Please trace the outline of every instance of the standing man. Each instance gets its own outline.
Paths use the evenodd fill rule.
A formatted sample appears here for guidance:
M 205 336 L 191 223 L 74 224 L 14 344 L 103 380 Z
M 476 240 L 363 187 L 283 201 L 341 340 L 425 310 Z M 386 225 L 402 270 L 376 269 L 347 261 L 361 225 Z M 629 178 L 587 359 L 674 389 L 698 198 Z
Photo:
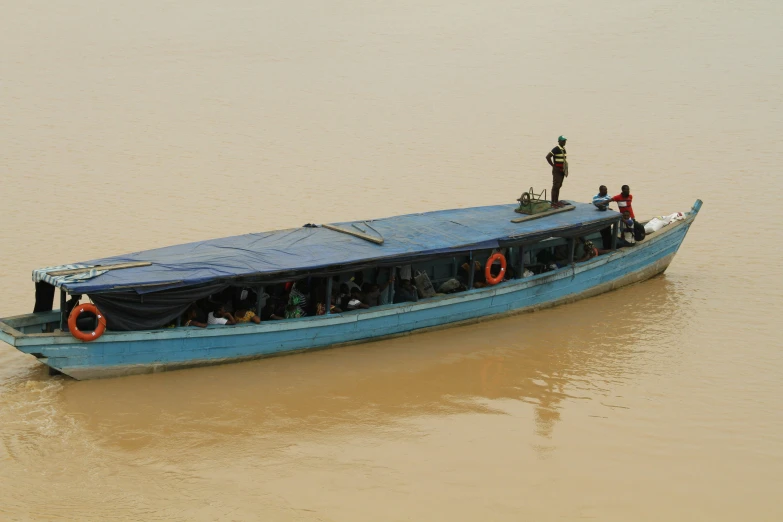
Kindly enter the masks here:
M 597 209 L 601 211 L 607 211 L 609 203 L 613 200 L 612 196 L 609 196 L 607 187 L 604 185 L 599 186 L 599 193 L 592 198 L 592 202 Z
M 592 201 L 597 210 L 602 211 L 607 211 L 609 203 L 613 201 L 612 197 L 608 193 L 608 188 L 604 185 L 599 186 L 599 193 L 592 198 Z M 600 230 L 601 236 L 602 238 L 603 250 L 611 250 L 612 238 L 611 225 Z
M 632 206 L 633 197 L 631 193 L 628 185 L 623 185 L 621 188 L 621 193 L 613 197 L 611 200 L 617 202 L 620 213 L 628 212 L 631 219 L 633 219 L 635 240 L 640 241 L 644 239 L 646 235 L 643 225 L 635 220 L 635 215 Z
M 547 154 L 546 159 L 552 168 L 553 183 L 551 197 L 552 207 L 559 208 L 566 204 L 559 201 L 559 193 L 565 177 L 568 177 L 568 169 L 567 156 L 565 147 L 566 143 L 566 137 L 561 135 L 558 139 L 558 145 Z
M 630 189 L 628 185 L 623 185 L 621 188 L 621 193 L 611 198 L 611 200 L 618 203 L 619 212 L 624 213 L 622 212 L 628 211 L 631 219 L 635 219 L 635 216 L 632 207 L 633 196 L 630 193 Z

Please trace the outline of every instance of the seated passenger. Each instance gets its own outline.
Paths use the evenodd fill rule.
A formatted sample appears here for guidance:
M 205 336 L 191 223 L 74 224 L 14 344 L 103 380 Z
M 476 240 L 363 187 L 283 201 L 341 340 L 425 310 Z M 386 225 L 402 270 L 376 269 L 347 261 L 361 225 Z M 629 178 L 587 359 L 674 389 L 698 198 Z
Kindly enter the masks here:
M 215 311 L 210 312 L 207 319 L 207 323 L 210 325 L 233 325 L 237 323 L 234 318 L 230 313 L 225 310 L 224 306 L 220 305 Z
M 633 247 L 636 243 L 634 229 L 636 224 L 627 210 L 623 212 L 623 218 L 621 222 L 620 233 L 617 245 L 619 247 Z
M 289 295 L 289 302 L 295 300 L 299 302 L 295 303 L 304 310 L 308 304 L 309 298 L 309 288 L 306 278 L 298 281 L 293 285 Z
M 342 309 L 340 306 L 340 296 L 338 288 L 333 288 L 332 291 L 330 308 L 329 313 L 342 313 Z
M 299 306 L 293 303 L 289 303 L 286 308 L 285 315 L 285 319 L 289 319 L 305 317 L 305 313 L 303 309 Z
M 270 298 L 262 309 L 260 317 L 261 320 L 281 320 L 285 318 L 285 306 L 278 298 Z
M 394 299 L 394 303 L 409 302 L 418 302 L 418 294 L 416 290 L 412 285 L 410 279 L 403 279 L 400 287 L 395 290 Z
M 351 295 L 347 305 L 347 310 L 366 309 L 371 307 L 362 301 L 362 297 L 361 293 L 358 288 L 353 288 L 351 291 Z
M 343 310 L 348 310 L 348 302 L 350 299 L 350 290 L 347 284 L 344 283 L 340 285 L 339 294 L 335 303 L 336 306 Z
M 379 306 L 380 302 L 381 293 L 385 291 L 395 280 L 394 277 L 382 285 L 374 284 L 369 285 L 369 289 L 364 295 L 364 302 L 370 306 Z
M 287 319 L 304 317 L 307 315 L 304 309 L 307 302 L 306 297 L 294 287 L 290 292 L 288 302 L 285 311 L 285 318 Z
M 554 263 L 556 264 L 558 268 L 561 268 L 568 265 L 569 258 L 570 252 L 570 248 L 568 244 L 563 244 L 565 245 L 560 245 L 553 248 Z
M 262 321 L 256 313 L 251 310 L 245 310 L 241 309 L 236 311 L 234 315 L 236 323 L 237 324 L 247 323 L 252 322 L 258 324 Z
M 544 248 L 539 251 L 538 252 L 535 257 L 537 264 L 542 265 L 540 273 L 546 272 L 559 269 L 555 261 L 555 257 L 552 247 L 547 247 L 549 248 Z
M 185 319 L 184 326 L 188 327 L 191 326 L 195 327 L 206 328 L 207 324 L 199 320 L 199 312 L 198 308 L 194 304 L 185 312 Z
M 474 270 L 473 288 L 481 288 L 486 286 L 486 278 L 480 262 L 474 260 L 473 272 Z M 468 262 L 462 264 L 458 273 L 458 280 L 467 287 L 469 282 L 469 276 L 470 266 Z
M 582 242 L 584 254 L 575 262 L 584 262 L 589 260 L 599 255 L 599 249 L 595 247 L 592 242 L 583 238 L 579 238 L 580 244 Z

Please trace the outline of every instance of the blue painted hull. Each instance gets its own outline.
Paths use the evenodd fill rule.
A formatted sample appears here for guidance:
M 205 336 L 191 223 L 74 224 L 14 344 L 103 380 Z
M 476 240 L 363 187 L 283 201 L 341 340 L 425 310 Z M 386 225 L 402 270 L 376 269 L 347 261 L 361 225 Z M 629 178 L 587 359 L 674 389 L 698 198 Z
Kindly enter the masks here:
M 88 343 L 77 341 L 67 333 L 12 336 L 5 330 L 0 337 L 24 352 L 34 354 L 45 364 L 77 379 L 85 379 L 154 372 L 193 366 L 230 362 L 383 338 L 432 328 L 478 321 L 487 318 L 543 308 L 592 296 L 650 278 L 665 271 L 679 248 L 698 211 L 698 203 L 687 219 L 665 228 L 633 248 L 622 249 L 586 262 L 547 273 L 490 287 L 439 297 L 416 303 L 386 306 L 334 315 L 224 327 L 166 329 L 140 332 L 108 332 L 98 340 Z

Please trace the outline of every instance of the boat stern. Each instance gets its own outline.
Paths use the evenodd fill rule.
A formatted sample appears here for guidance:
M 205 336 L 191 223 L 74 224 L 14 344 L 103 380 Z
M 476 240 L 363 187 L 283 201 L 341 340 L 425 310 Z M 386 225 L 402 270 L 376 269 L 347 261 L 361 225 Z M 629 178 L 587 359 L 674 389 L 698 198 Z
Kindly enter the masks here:
M 56 329 L 60 327 L 60 310 L 53 310 L 53 311 L 34 313 L 4 318 L 0 318 L 0 340 L 5 342 L 15 347 L 20 348 L 22 339 L 30 338 L 31 336 L 54 335 Z

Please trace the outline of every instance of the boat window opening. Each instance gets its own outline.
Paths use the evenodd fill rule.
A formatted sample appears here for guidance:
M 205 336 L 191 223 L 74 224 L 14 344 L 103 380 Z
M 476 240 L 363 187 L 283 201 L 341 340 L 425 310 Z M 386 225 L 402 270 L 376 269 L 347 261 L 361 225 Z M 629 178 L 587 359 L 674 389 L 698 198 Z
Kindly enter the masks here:
M 35 284 L 35 301 L 33 313 L 46 312 L 52 311 L 55 297 L 55 286 L 52 285 L 44 281 L 37 281 Z

